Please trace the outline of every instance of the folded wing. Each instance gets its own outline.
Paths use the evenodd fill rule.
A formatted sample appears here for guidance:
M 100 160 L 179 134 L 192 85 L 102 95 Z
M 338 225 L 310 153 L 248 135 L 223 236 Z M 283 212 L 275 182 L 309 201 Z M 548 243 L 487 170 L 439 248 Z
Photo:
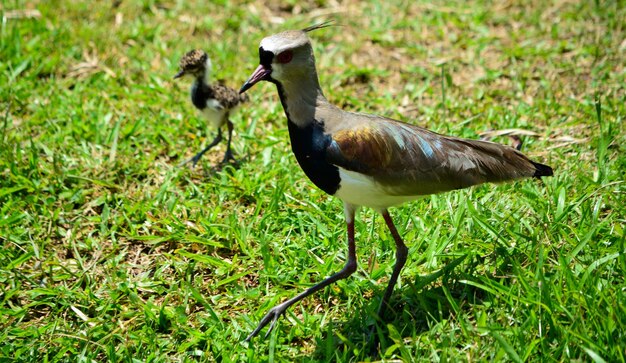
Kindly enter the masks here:
M 420 195 L 429 194 L 467 187 L 487 182 L 498 182 L 534 176 L 552 175 L 552 170 L 546 166 L 532 161 L 514 148 L 490 142 L 464 139 L 444 136 L 416 126 L 378 117 L 365 115 L 354 115 L 360 117 L 362 121 L 332 133 L 333 140 L 326 152 L 327 160 L 338 167 L 367 175 L 392 195 Z M 363 118 L 367 118 L 368 122 L 362 122 Z

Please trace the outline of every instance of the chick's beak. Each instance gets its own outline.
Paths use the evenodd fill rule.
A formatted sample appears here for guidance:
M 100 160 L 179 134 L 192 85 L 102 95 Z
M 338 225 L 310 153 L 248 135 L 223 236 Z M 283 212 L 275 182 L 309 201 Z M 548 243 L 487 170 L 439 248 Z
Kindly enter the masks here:
M 182 77 L 185 73 L 184 70 L 181 70 L 172 78 L 175 79 Z
M 256 69 L 248 79 L 243 85 L 239 91 L 240 94 L 243 93 L 249 89 L 255 84 L 262 80 L 267 80 L 273 69 L 268 68 L 263 65 L 259 65 Z

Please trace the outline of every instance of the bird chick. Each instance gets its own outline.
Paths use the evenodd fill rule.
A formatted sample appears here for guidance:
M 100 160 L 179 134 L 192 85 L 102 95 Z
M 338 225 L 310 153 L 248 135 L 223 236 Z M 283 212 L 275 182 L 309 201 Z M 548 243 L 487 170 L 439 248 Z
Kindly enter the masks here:
M 193 78 L 193 82 L 191 88 L 191 100 L 195 108 L 199 110 L 201 114 L 211 126 L 217 128 L 218 132 L 216 138 L 203 149 L 190 159 L 184 162 L 184 164 L 190 162 L 195 166 L 204 153 L 208 151 L 222 140 L 222 126 L 226 123 L 228 131 L 227 148 L 222 163 L 231 161 L 236 162 L 231 149 L 231 143 L 233 128 L 233 124 L 229 118 L 232 112 L 241 104 L 248 100 L 247 95 L 241 95 L 235 90 L 220 84 L 209 84 L 208 79 L 212 64 L 206 52 L 202 50 L 197 49 L 187 52 L 181 59 L 179 65 L 179 71 L 174 77 L 175 80 L 184 76 Z

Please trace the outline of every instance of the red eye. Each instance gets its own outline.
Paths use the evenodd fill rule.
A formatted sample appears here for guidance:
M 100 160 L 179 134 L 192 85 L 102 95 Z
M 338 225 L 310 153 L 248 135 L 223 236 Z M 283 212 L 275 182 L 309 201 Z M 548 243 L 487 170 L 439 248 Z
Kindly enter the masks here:
M 276 59 L 278 63 L 282 63 L 283 64 L 288 63 L 292 60 L 293 56 L 293 52 L 290 50 L 286 50 L 288 51 L 281 52 L 281 53 L 277 55 Z

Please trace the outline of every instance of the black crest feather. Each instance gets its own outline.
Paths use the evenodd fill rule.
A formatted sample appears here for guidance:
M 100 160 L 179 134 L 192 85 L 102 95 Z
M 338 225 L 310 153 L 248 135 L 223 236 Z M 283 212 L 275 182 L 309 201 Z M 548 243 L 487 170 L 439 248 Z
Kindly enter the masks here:
M 324 28 L 329 27 L 335 25 L 333 20 L 329 20 L 327 21 L 310 26 L 303 29 L 302 30 L 303 32 L 307 32 L 307 33 L 315 30 Z

